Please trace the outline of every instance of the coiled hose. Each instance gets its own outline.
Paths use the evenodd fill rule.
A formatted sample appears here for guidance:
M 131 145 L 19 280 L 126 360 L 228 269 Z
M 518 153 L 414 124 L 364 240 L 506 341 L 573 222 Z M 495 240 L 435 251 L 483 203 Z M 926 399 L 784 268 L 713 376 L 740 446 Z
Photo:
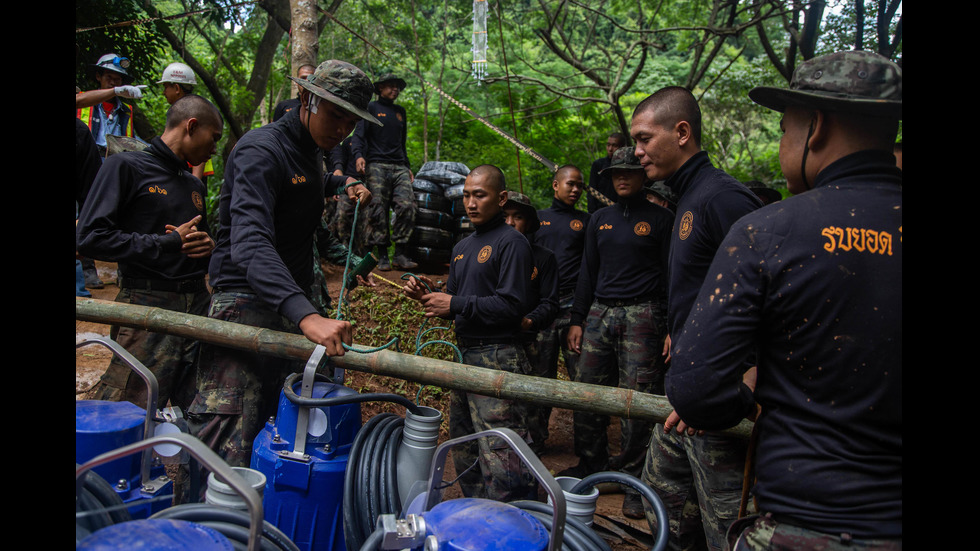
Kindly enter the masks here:
M 566 516 L 562 542 L 562 549 L 568 551 L 611 551 L 610 546 L 590 527 L 576 519 Z M 527 500 L 521 500 L 508 503 L 527 512 L 539 520 L 550 533 L 553 516 L 553 510 L 552 506 L 540 502 Z
M 404 427 L 404 419 L 391 413 L 383 413 L 372 418 L 359 430 L 351 447 L 345 474 L 343 504 L 343 519 L 346 548 L 352 550 L 362 548 L 375 529 L 378 516 L 385 514 L 400 514 L 400 500 L 397 482 L 397 451 L 400 444 Z
M 587 476 L 569 490 L 573 494 L 587 494 L 592 488 L 601 483 L 612 482 L 631 487 L 637 490 L 647 501 L 653 509 L 657 522 L 655 540 L 651 551 L 662 551 L 667 547 L 668 533 L 668 518 L 666 508 L 662 501 L 655 491 L 635 477 L 625 473 L 613 471 L 607 471 L 592 474 Z M 651 529 L 655 528 L 651 524 Z
M 88 535 L 102 528 L 131 520 L 131 516 L 121 498 L 105 479 L 93 471 L 88 471 L 83 475 L 82 486 L 76 498 L 76 543 Z
M 250 518 L 247 511 L 233 509 L 202 503 L 191 503 L 173 506 L 156 513 L 149 518 L 154 519 L 184 520 L 212 528 L 226 537 L 236 550 L 247 550 L 249 541 Z M 294 543 L 281 531 L 276 526 L 264 520 L 259 548 L 263 551 L 300 551 L 298 546 Z

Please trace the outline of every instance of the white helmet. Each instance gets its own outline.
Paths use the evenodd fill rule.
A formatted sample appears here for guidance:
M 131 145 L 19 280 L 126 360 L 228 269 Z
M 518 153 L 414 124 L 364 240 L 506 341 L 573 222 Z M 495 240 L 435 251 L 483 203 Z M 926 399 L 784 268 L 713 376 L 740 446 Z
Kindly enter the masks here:
M 194 72 L 188 65 L 178 62 L 174 62 L 167 66 L 163 72 L 162 79 L 156 83 L 159 84 L 169 82 L 194 86 L 197 82 Z
M 124 82 L 130 82 L 133 78 L 126 70 L 130 64 L 129 58 L 119 56 L 114 53 L 109 53 L 100 57 L 95 65 L 96 71 L 100 70 L 109 70 L 121 74 L 123 77 Z

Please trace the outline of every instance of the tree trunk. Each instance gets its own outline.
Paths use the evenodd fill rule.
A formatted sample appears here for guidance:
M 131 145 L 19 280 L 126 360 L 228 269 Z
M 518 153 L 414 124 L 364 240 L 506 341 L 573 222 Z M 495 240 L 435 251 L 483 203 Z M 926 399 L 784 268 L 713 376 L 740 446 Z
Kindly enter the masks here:
M 291 76 L 297 76 L 298 70 L 302 65 L 318 66 L 317 57 L 319 47 L 318 39 L 317 10 L 315 0 L 289 0 L 291 20 L 290 34 L 291 48 Z M 293 82 L 292 87 L 294 97 L 298 92 L 298 86 Z

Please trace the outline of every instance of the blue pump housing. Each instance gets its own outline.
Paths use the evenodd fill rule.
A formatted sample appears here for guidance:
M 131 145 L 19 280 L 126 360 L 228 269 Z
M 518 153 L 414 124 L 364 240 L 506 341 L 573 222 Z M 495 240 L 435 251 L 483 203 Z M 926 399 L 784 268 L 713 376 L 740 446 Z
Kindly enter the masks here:
M 117 402 L 90 400 L 78 400 L 76 404 L 76 464 L 82 464 L 102 454 L 142 440 L 146 421 L 146 410 L 129 402 Z M 148 498 L 173 494 L 173 482 L 167 479 L 165 466 L 157 464 L 150 469 L 150 477 L 156 481 L 167 481 L 155 484 L 151 490 L 144 488 L 140 479 L 141 454 L 130 454 L 91 469 L 112 486 L 123 502 L 129 505 L 128 510 L 133 519 L 144 519 L 170 505 L 167 500 L 152 501 Z
M 439 549 L 449 551 L 544 551 L 549 545 L 549 534 L 543 524 L 527 512 L 509 504 L 479 498 L 461 498 L 440 503 L 422 515 L 425 521 L 427 535 L 434 535 L 439 542 Z
M 361 411 L 358 403 L 311 409 L 308 431 L 304 451 L 306 458 L 297 458 L 291 455 L 294 446 L 299 408 L 281 392 L 276 420 L 267 423 L 254 442 L 250 467 L 265 474 L 267 481 L 263 493 L 264 519 L 282 530 L 301 550 L 344 550 L 342 503 L 344 491 L 344 477 L 351 445 L 361 425 Z M 354 390 L 333 383 L 317 382 L 313 385 L 312 398 L 328 398 L 357 394 Z M 298 381 L 294 387 L 297 394 L 302 383 Z

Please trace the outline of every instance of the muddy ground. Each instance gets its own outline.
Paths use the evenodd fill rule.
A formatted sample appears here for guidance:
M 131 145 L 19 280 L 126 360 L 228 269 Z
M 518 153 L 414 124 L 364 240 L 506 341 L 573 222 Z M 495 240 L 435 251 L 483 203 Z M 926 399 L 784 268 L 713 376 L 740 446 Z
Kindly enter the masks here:
M 616 487 L 604 487 L 597 506 L 596 530 L 608 540 L 614 551 L 633 551 L 650 548 L 653 542 L 647 522 L 625 518 L 621 513 L 622 495 Z M 540 459 L 553 475 L 577 462 L 572 449 L 572 410 L 553 409 L 549 426 L 550 436 L 547 442 L 547 449 Z M 88 399 L 88 390 L 96 383 L 108 364 L 112 353 L 103 346 L 94 345 L 76 349 L 76 399 Z M 419 384 L 348 370 L 345 385 L 362 392 L 394 392 L 415 399 L 419 389 Z M 100 276 L 106 284 L 103 289 L 89 289 L 95 299 L 113 300 L 117 293 L 115 264 L 96 261 Z M 395 300 L 402 271 L 377 272 L 377 286 L 369 291 L 383 300 L 387 297 Z M 76 343 L 95 336 L 109 336 L 109 326 L 76 320 Z M 432 391 L 430 386 L 422 395 L 421 403 L 448 413 L 448 392 Z M 339 293 L 342 268 L 324 265 L 330 294 L 335 304 Z M 362 408 L 363 421 L 383 410 L 398 411 L 394 406 L 365 404 Z M 618 453 L 619 423 L 616 417 L 610 422 L 609 437 L 613 453 Z M 358 343 L 358 331 L 383 331 L 368 319 L 355 320 L 355 343 Z M 446 273 L 435 273 L 421 272 L 431 276 L 433 280 L 445 280 Z M 450 480 L 454 477 L 451 461 L 447 461 L 446 478 Z M 447 498 L 459 497 L 458 486 L 446 493 Z M 447 438 L 445 421 L 439 442 Z M 559 377 L 567 379 L 567 375 L 561 367 Z

